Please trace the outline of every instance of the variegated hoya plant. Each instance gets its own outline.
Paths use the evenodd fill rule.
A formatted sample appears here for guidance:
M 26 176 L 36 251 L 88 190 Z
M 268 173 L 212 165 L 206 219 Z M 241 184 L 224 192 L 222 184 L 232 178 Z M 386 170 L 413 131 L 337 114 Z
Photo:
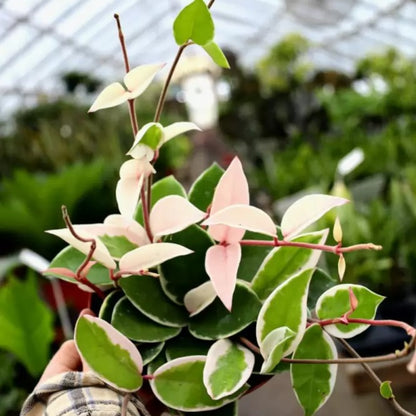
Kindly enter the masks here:
M 343 198 L 326 195 L 311 195 L 303 197 L 288 208 L 278 225 L 262 210 L 250 205 L 248 184 L 240 160 L 236 157 L 224 172 L 216 163 L 203 172 L 188 191 L 171 175 L 153 184 L 154 164 L 164 144 L 178 135 L 199 127 L 186 121 L 163 126 L 159 121 L 170 80 L 184 50 L 191 44 L 200 45 L 219 66 L 228 67 L 226 58 L 214 40 L 214 24 L 209 10 L 215 1 L 193 0 L 178 15 L 173 25 L 173 33 L 179 49 L 166 80 L 153 120 L 139 128 L 135 114 L 135 100 L 149 85 L 164 64 L 149 64 L 130 69 L 119 20 L 116 16 L 126 69 L 124 84 L 116 82 L 105 88 L 90 108 L 90 112 L 128 103 L 134 139 L 121 170 L 115 193 L 120 213 L 108 216 L 102 224 L 73 225 L 64 209 L 65 228 L 47 231 L 70 244 L 56 256 L 46 274 L 74 282 L 82 289 L 96 292 L 103 300 L 99 317 L 83 316 L 78 319 L 74 339 L 80 354 L 93 372 L 111 386 L 127 394 L 139 391 L 145 379 L 158 400 L 178 414 L 193 412 L 210 415 L 237 415 L 237 399 L 263 380 L 283 371 L 290 372 L 294 392 L 306 415 L 312 415 L 329 399 L 335 383 L 338 363 L 380 361 L 405 356 L 414 349 L 415 330 L 404 322 L 375 320 L 376 310 L 383 298 L 362 286 L 353 284 L 336 284 L 317 266 L 321 253 L 325 251 L 339 257 L 339 280 L 345 273 L 345 254 L 354 250 L 382 248 L 369 243 L 346 247 L 342 246 L 342 229 L 337 219 L 332 234 L 337 245 L 327 245 L 328 229 L 313 231 L 306 230 L 327 212 L 348 202 Z M 345 340 L 365 331 L 370 325 L 389 325 L 399 327 L 408 332 L 409 340 L 402 350 L 382 357 L 358 358 L 338 358 L 335 340 L 340 340 L 350 350 Z M 378 380 L 381 394 L 400 411 L 389 383 Z M 415 363 L 410 361 L 409 370 L 415 371 Z

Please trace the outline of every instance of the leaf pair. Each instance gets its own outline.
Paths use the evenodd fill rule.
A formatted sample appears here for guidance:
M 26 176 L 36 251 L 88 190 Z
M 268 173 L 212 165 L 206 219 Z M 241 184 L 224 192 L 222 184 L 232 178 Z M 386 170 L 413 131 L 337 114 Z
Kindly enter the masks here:
M 225 68 L 229 68 L 228 61 L 220 48 L 214 41 L 214 31 L 215 33 L 214 23 L 210 12 L 207 6 L 203 0 L 195 0 L 181 10 L 174 22 L 173 29 L 175 40 L 178 45 L 183 45 L 189 40 L 193 41 L 194 43 L 203 47 L 204 49 L 217 65 Z

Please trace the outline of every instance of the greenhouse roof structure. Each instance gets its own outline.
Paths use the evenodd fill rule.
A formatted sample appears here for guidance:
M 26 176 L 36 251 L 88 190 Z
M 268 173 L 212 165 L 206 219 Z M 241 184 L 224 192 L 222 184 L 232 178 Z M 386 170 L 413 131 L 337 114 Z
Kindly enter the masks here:
M 84 72 L 103 80 L 118 80 L 122 78 L 123 63 L 113 14 L 117 12 L 120 16 L 132 66 L 153 62 L 170 62 L 177 49 L 172 36 L 172 23 L 178 11 L 190 1 L 188 0 L 37 0 L 1 0 L 0 6 L 0 89 L 2 98 L 1 115 L 21 104 L 31 104 L 43 96 L 59 95 L 62 91 L 61 75 L 70 71 Z M 356 61 L 370 51 L 378 51 L 391 44 L 410 56 L 415 53 L 416 37 L 416 1 L 407 0 L 216 0 L 212 10 L 216 24 L 216 40 L 219 45 L 236 53 L 241 63 L 247 66 L 253 65 L 284 35 L 294 32 L 301 33 L 312 42 L 309 58 L 315 67 L 350 71 Z

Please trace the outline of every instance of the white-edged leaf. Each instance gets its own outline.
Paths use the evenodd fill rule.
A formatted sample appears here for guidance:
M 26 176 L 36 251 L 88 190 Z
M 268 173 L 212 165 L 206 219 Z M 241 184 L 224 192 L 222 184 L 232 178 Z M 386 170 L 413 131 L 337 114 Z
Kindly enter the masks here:
M 153 122 L 149 122 L 141 127 L 135 137 L 133 144 L 126 154 L 138 160 L 142 159 L 149 160 L 153 157 L 153 151 L 160 147 L 163 140 L 163 126 L 159 123 Z
M 93 254 L 92 258 L 98 262 L 102 264 L 109 269 L 116 269 L 116 264 L 105 245 L 97 238 L 93 235 L 90 234 L 81 228 L 80 230 L 76 225 L 72 227 L 78 235 L 84 239 L 96 240 L 96 248 Z M 71 233 L 67 227 L 62 229 L 48 230 L 47 233 L 54 235 L 64 240 L 70 245 L 81 252 L 86 255 L 90 252 L 91 246 L 91 242 L 84 242 L 79 240 L 74 236 Z
M 213 214 L 201 224 L 204 225 L 216 225 L 221 224 L 236 228 L 257 232 L 275 237 L 276 235 L 276 227 L 269 215 L 260 209 L 252 206 L 241 204 L 235 204 L 220 210 Z
M 157 73 L 163 68 L 165 64 L 148 64 L 144 65 L 141 65 L 132 69 L 126 74 L 124 78 L 124 82 L 127 87 L 129 91 L 129 99 L 133 99 L 139 96 L 145 91 L 152 81 Z
M 331 394 L 335 385 L 337 370 L 337 364 L 296 364 L 292 363 L 290 369 L 292 384 L 294 391 L 298 401 L 304 410 L 306 416 L 311 416 L 327 401 Z M 325 360 L 338 358 L 337 351 L 334 342 L 326 332 L 318 325 L 314 324 L 307 329 L 302 340 L 298 346 L 293 356 L 296 359 L 321 359 Z
M 214 400 L 209 396 L 203 383 L 203 373 L 206 357 L 199 355 L 193 355 L 174 359 L 158 367 L 153 374 L 154 378 L 150 380 L 150 385 L 154 394 L 162 403 L 171 408 L 187 412 L 202 412 L 212 410 L 223 406 L 227 403 L 234 401 L 247 389 L 244 387 L 233 395 L 223 399 L 218 400 Z
M 339 284 L 327 290 L 318 298 L 315 309 L 319 319 L 323 320 L 341 318 L 348 312 L 348 318 L 374 319 L 379 304 L 383 301 L 384 297 L 377 294 L 363 286 L 354 284 Z M 351 338 L 365 331 L 370 325 L 364 324 L 348 323 L 350 324 L 325 325 L 325 330 L 334 337 L 341 338 Z M 352 295 L 354 299 L 354 309 L 351 313 L 351 299 Z
M 191 225 L 200 221 L 206 216 L 205 212 L 201 211 L 189 202 L 186 198 L 176 195 L 169 195 L 158 200 L 151 210 L 150 217 L 150 227 L 155 238 L 166 235 L 175 233 L 184 229 Z
M 285 212 L 282 218 L 281 227 L 282 232 L 285 239 L 289 239 L 296 235 L 323 216 L 327 212 L 333 208 L 344 204 L 348 202 L 348 200 L 343 198 L 327 195 L 319 194 L 313 194 L 302 197 L 291 205 Z
M 280 361 L 283 355 L 290 343 L 297 334 L 288 327 L 279 327 L 269 333 L 265 338 L 262 343 L 261 348 L 261 353 L 264 359 L 261 369 L 261 373 L 266 373 L 272 371 Z
M 187 292 L 184 298 L 184 304 L 186 308 L 190 313 L 191 317 L 196 315 L 203 310 L 213 302 L 217 296 L 215 290 L 211 281 L 207 281 L 199 286 Z
M 164 127 L 164 131 L 163 144 L 175 137 L 191 130 L 201 130 L 197 125 L 191 122 L 176 122 L 168 126 Z
M 127 253 L 120 259 L 119 266 L 120 270 L 129 274 L 138 274 L 142 271 L 158 265 L 168 260 L 176 257 L 190 254 L 192 251 L 187 248 L 175 243 L 163 243 L 148 244 L 140 247 Z
M 306 326 L 307 314 L 307 299 L 309 284 L 315 269 L 307 269 L 291 277 L 276 288 L 269 296 L 264 303 L 258 315 L 256 330 L 256 336 L 258 345 L 263 349 L 262 345 L 268 334 L 274 330 L 281 327 L 287 327 L 297 335 L 288 344 L 282 354 L 282 356 L 288 355 L 296 348 L 302 337 Z
M 127 218 L 121 215 L 117 214 L 113 214 L 106 217 L 104 221 L 104 225 L 107 226 L 116 227 L 121 230 L 123 235 L 129 240 L 139 246 L 144 245 L 149 243 L 147 235 L 145 229 L 136 221 L 131 218 Z M 113 235 L 119 235 L 118 233 Z
M 98 96 L 88 111 L 89 112 L 94 112 L 98 110 L 113 107 L 118 105 L 127 101 L 129 94 L 120 83 L 116 82 L 106 87 Z
M 231 312 L 233 295 L 235 288 L 238 268 L 241 258 L 241 247 L 237 242 L 236 244 L 222 245 L 214 245 L 207 250 L 205 260 L 205 269 L 213 284 L 213 286 L 219 298 L 227 309 Z
M 75 330 L 75 342 L 80 355 L 88 365 L 93 373 L 110 385 L 119 390 L 127 392 L 132 392 L 138 390 L 142 384 L 142 379 L 141 374 L 143 366 L 142 358 L 138 350 L 132 342 L 107 322 L 99 318 L 93 317 L 85 314 L 78 319 Z
M 255 358 L 252 352 L 245 348 L 226 339 L 222 339 L 215 342 L 209 349 L 206 360 L 203 373 L 203 381 L 208 393 L 212 399 L 218 400 L 234 393 L 244 386 L 251 374 L 254 366 Z

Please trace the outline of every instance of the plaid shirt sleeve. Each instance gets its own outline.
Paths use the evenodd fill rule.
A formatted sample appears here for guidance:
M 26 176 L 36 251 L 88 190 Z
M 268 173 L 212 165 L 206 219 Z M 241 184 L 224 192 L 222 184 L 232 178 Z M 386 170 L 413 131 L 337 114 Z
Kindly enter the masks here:
M 111 388 L 91 373 L 75 372 L 69 372 L 57 375 L 37 387 L 26 400 L 19 416 L 121 416 L 123 399 L 123 394 Z M 127 408 L 126 416 L 151 416 L 137 396 L 131 394 Z

